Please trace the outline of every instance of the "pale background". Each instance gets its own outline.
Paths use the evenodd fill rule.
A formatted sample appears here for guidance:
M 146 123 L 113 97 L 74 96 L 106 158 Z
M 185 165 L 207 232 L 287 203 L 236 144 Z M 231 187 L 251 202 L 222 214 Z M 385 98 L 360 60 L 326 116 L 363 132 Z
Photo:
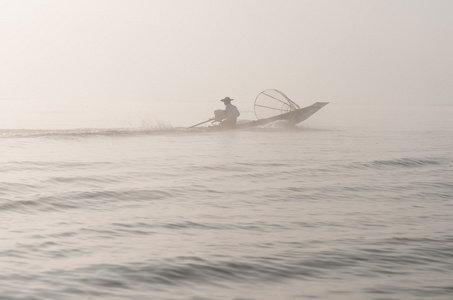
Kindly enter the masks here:
M 163 123 L 169 126 L 187 126 L 211 118 L 213 109 L 222 108 L 221 98 L 228 96 L 234 99 L 244 118 L 253 119 L 253 101 L 260 91 L 270 88 L 280 89 L 301 106 L 307 106 L 316 101 L 330 101 L 329 105 L 309 120 L 312 126 L 334 126 L 338 120 L 352 120 L 356 124 L 397 120 L 399 115 L 412 115 L 414 122 L 404 126 L 421 125 L 451 126 L 433 118 L 437 116 L 447 120 L 446 108 L 453 105 L 453 1 L 264 1 L 240 0 L 234 1 L 188 0 L 184 1 L 94 0 L 41 1 L 37 0 L 0 0 L 0 129 L 35 128 L 137 127 Z M 431 112 L 429 121 L 422 117 L 422 112 Z M 376 116 L 376 106 L 387 112 Z

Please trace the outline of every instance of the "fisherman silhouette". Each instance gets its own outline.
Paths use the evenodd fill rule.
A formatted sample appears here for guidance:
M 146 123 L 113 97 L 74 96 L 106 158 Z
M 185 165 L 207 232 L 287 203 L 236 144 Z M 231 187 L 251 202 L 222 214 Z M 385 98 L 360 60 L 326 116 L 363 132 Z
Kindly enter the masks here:
M 219 100 L 225 103 L 225 110 L 215 110 L 216 120 L 221 122 L 220 123 L 219 125 L 225 128 L 232 128 L 236 127 L 237 119 L 240 115 L 240 114 L 236 106 L 235 106 L 230 103 L 234 100 L 228 97 L 223 98 L 225 99 Z

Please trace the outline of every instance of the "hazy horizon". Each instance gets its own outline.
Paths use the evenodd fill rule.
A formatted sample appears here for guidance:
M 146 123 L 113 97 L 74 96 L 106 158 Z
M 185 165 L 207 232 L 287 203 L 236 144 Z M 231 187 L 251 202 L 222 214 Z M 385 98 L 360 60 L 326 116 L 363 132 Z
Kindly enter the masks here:
M 209 118 L 212 111 L 221 107 L 220 98 L 231 96 L 243 110 L 253 110 L 253 100 L 260 91 L 270 88 L 280 89 L 303 107 L 319 100 L 338 105 L 453 105 L 453 17 L 453 2 L 447 1 L 188 1 L 0 1 L 0 37 L 3 42 L 0 52 L 0 119 L 23 120 L 23 128 L 38 114 L 66 114 L 65 118 L 77 117 L 76 111 L 95 118 L 104 114 L 125 115 L 118 123 L 127 123 L 129 119 L 173 120 L 172 112 L 167 107 L 181 108 L 177 117 L 181 119 L 188 106 Z M 187 117 L 187 125 L 194 121 Z

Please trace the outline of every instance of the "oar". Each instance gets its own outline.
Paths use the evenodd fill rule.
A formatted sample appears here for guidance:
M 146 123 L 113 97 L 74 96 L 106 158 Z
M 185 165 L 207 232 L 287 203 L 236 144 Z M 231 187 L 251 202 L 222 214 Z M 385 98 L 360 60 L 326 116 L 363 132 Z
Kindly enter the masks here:
M 208 119 L 208 120 L 194 125 L 186 128 L 187 129 L 189 129 L 195 127 L 199 125 L 201 125 L 210 121 L 214 120 L 216 118 L 212 118 Z

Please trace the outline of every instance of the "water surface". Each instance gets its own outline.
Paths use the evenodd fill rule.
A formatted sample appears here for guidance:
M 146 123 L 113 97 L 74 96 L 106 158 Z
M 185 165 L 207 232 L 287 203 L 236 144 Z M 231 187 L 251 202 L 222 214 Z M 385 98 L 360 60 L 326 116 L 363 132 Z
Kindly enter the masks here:
M 292 129 L 277 126 L 240 131 L 218 132 L 172 128 L 156 130 L 136 129 L 0 130 L 0 266 L 0 299 L 451 299 L 453 295 L 453 237 L 452 233 L 453 185 L 453 135 L 450 127 L 377 129 L 300 127 Z

